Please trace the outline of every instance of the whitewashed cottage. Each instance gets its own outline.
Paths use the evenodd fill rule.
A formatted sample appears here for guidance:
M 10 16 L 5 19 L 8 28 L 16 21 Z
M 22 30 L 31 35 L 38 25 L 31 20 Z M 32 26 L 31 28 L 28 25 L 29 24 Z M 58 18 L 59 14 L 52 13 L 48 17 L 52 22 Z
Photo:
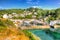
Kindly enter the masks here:
M 4 13 L 3 18 L 8 19 L 8 15 L 6 13 L 5 15 Z

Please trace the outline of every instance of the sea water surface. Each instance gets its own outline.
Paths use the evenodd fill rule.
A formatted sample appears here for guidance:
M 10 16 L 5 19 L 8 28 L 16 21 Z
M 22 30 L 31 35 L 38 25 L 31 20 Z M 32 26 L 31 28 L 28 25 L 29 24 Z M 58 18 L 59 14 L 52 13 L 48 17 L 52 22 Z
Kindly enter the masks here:
M 35 29 L 31 30 L 27 30 L 31 32 L 37 36 L 42 40 L 54 40 L 53 37 L 49 36 L 51 35 L 46 34 L 46 32 L 42 30 L 38 29 Z

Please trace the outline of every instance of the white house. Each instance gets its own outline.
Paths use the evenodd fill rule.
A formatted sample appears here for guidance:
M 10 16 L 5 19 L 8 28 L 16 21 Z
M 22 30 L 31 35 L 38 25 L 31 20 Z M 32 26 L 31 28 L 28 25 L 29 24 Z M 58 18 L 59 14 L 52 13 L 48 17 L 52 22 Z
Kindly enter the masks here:
M 10 14 L 7 16 L 10 18 L 14 17 Z
M 28 20 L 24 20 L 21 26 L 31 26 L 30 21 Z
M 36 18 L 36 16 L 34 15 L 32 15 L 32 18 Z
M 17 13 L 12 13 L 14 15 Z
M 37 12 L 34 12 L 34 15 L 37 15 Z
M 4 13 L 3 18 L 7 18 L 6 19 L 9 17 L 7 16 L 9 15 L 5 14 Z
M 21 17 L 25 17 L 25 15 L 24 14 L 20 14 Z

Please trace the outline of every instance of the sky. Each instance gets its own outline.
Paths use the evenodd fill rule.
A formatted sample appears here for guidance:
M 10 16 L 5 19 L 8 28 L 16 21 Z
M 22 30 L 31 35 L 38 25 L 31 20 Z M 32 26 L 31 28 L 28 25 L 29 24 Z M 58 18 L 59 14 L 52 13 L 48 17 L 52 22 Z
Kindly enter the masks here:
M 0 0 L 0 9 L 10 9 L 14 8 L 19 9 L 19 8 L 23 9 L 31 7 L 36 7 L 46 9 L 53 9 L 60 8 L 60 0 Z

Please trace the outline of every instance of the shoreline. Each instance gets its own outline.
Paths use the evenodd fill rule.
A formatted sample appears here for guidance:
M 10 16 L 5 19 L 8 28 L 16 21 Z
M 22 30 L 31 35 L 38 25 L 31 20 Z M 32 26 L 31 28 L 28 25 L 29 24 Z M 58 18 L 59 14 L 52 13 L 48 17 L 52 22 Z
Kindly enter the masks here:
M 50 29 L 50 26 L 49 25 L 45 25 L 43 26 L 28 26 L 30 27 L 26 26 L 28 27 L 24 26 L 20 27 L 21 30 L 25 30 L 32 29 Z M 60 28 L 60 25 L 55 25 L 54 28 Z
M 41 40 L 39 37 L 32 33 L 32 34 L 35 39 L 36 40 Z
M 40 38 L 31 32 L 27 30 L 23 30 L 23 31 L 27 37 L 28 36 L 31 40 L 42 40 Z

